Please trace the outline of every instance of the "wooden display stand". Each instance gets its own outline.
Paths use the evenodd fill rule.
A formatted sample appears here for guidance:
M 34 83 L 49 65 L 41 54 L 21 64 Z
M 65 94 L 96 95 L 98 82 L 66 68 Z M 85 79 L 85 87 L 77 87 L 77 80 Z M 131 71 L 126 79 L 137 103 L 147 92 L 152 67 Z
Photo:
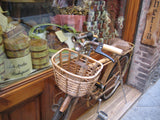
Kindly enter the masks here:
M 0 120 L 47 120 L 51 120 L 53 113 L 51 109 L 52 103 L 53 105 L 53 100 L 55 100 L 55 95 L 60 91 L 55 84 L 54 79 L 53 71 L 52 68 L 50 68 L 42 72 L 36 74 L 18 82 L 12 84 L 0 90 Z M 127 6 L 125 20 L 125 26 L 124 30 L 123 39 L 130 42 L 133 42 L 134 36 L 135 31 L 137 23 L 137 18 L 134 16 L 138 16 L 138 12 L 140 4 L 140 0 L 131 0 L 127 2 Z M 85 107 L 86 103 L 82 101 L 77 104 L 77 105 L 76 109 L 73 114 L 72 119 L 75 119 L 89 108 Z

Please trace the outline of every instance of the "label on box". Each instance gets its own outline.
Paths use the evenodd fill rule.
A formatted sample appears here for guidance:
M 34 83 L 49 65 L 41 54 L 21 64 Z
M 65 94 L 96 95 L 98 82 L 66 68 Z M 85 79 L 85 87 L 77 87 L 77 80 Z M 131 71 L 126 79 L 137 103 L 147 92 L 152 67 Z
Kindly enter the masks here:
M 61 42 L 63 42 L 67 40 L 67 38 L 66 38 L 61 30 L 58 31 L 54 33 L 56 34 L 56 35 Z
M 32 69 L 31 54 L 29 54 L 25 56 L 24 57 L 11 59 L 6 59 L 5 64 L 5 71 L 6 71 L 8 76 L 6 77 L 12 78 L 16 78 L 23 77 L 29 74 L 30 72 L 31 74 Z

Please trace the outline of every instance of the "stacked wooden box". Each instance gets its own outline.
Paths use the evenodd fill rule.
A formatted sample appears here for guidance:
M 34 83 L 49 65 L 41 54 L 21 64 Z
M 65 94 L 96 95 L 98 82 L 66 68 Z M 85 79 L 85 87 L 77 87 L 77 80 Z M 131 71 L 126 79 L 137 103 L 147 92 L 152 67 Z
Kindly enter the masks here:
M 42 39 L 32 39 L 30 42 L 30 48 L 32 60 L 32 64 L 34 69 L 41 69 L 46 67 L 49 66 L 49 57 L 48 48 L 47 41 Z
M 18 36 L 18 37 L 7 39 L 5 41 L 5 46 L 6 54 L 8 58 L 18 58 L 23 57 L 29 54 L 30 53 L 29 48 L 29 41 L 25 38 L 27 37 L 22 36 Z
M 23 77 L 31 73 L 32 72 L 32 68 L 31 57 L 29 46 L 29 37 L 22 33 L 20 34 L 19 34 L 13 37 L 5 39 L 4 42 L 5 48 L 5 52 L 8 59 L 6 60 L 5 67 L 6 71 L 8 75 L 6 76 L 9 78 L 18 78 Z

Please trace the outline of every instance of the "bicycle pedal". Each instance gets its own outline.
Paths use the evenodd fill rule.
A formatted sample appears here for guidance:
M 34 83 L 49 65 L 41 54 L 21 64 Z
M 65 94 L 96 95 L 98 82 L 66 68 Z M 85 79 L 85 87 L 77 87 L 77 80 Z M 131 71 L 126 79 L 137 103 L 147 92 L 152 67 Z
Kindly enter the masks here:
M 104 85 L 102 83 L 98 82 L 97 81 L 95 85 L 99 88 L 103 90 L 104 89 Z
M 98 115 L 97 118 L 101 120 L 108 120 L 108 116 L 105 112 L 101 111 L 99 111 L 102 99 L 98 99 L 99 101 L 97 111 Z
M 105 112 L 101 111 L 99 111 L 98 114 L 98 118 L 101 120 L 108 120 L 108 116 Z

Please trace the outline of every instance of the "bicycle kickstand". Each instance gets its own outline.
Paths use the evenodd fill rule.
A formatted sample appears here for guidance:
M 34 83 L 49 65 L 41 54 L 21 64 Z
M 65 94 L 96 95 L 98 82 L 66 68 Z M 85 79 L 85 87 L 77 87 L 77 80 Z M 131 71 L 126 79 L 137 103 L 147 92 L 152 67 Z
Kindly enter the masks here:
M 104 120 L 108 120 L 108 115 L 103 111 L 99 111 L 99 108 L 101 104 L 102 99 L 98 99 L 99 101 L 97 111 L 98 114 L 97 119 Z
M 123 93 L 125 101 L 126 104 L 127 102 L 126 96 L 123 84 L 123 80 L 124 79 L 120 78 L 120 82 Z
M 120 72 L 120 76 L 119 74 L 118 78 L 119 76 L 118 80 L 120 81 L 120 85 L 122 89 L 125 101 L 126 104 L 127 102 L 126 96 L 123 84 L 123 80 L 121 68 L 119 67 Z M 120 66 L 120 61 L 118 59 L 118 62 L 119 66 Z

